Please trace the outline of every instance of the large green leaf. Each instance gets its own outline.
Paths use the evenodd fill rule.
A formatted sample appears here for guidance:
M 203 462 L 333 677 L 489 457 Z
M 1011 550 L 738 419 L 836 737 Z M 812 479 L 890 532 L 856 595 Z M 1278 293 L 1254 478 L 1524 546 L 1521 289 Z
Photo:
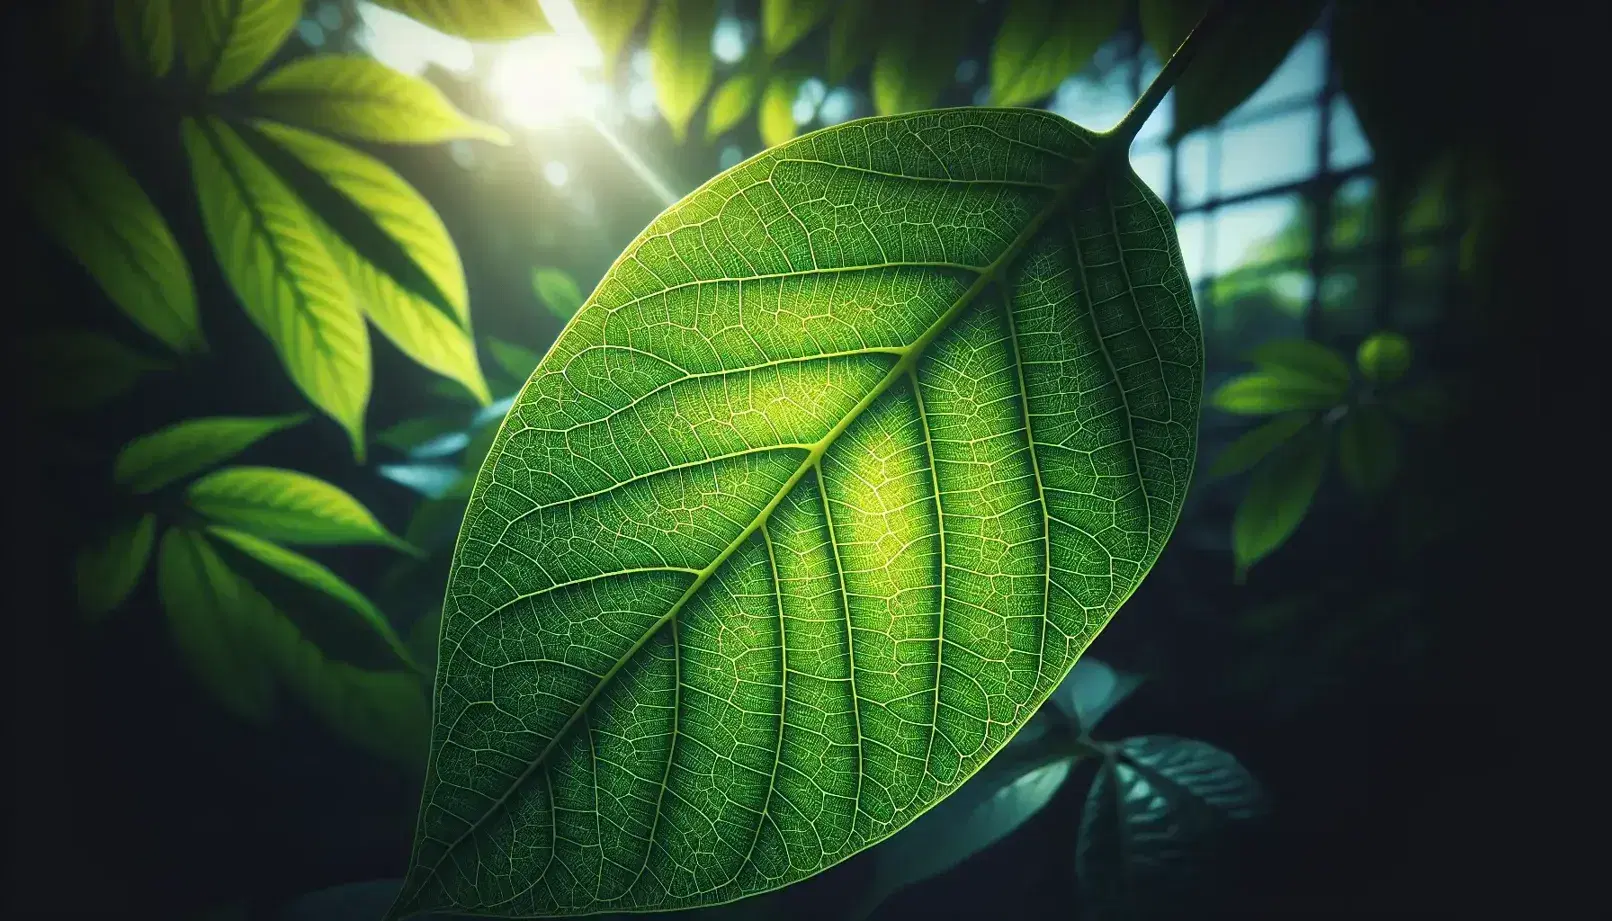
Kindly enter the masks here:
M 370 511 L 349 494 L 328 482 L 294 471 L 275 468 L 242 466 L 224 468 L 193 482 L 186 493 L 190 506 L 202 515 L 267 539 L 302 545 L 378 544 L 410 552 L 414 549 L 387 530 Z
M 115 0 L 113 7 L 113 18 L 123 54 L 130 67 L 140 73 L 154 77 L 164 76 L 172 66 L 175 54 L 175 39 L 172 0 Z
M 874 56 L 870 80 L 870 89 L 875 111 L 884 116 L 927 108 L 936 104 L 943 92 L 955 82 L 958 60 L 965 56 L 979 5 L 971 0 L 907 0 L 906 5 L 898 5 L 899 17 L 906 22 L 924 21 L 925 28 L 904 27 L 893 29 L 886 33 Z
M 132 440 L 120 451 L 114 462 L 114 481 L 137 494 L 152 492 L 168 484 L 228 459 L 266 436 L 306 421 L 307 414 L 294 414 L 278 417 L 211 417 L 183 421 Z
M 231 127 L 216 119 L 185 119 L 182 132 L 194 175 L 205 229 L 225 276 L 255 324 L 269 337 L 294 383 L 309 399 L 348 431 L 356 457 L 363 454 L 363 418 L 371 388 L 370 347 L 363 319 L 342 269 L 323 243 L 315 218 L 278 173 L 271 169 Z
M 763 51 L 770 57 L 775 57 L 787 51 L 826 19 L 836 6 L 835 0 L 761 0 L 761 27 Z
M 470 318 L 468 292 L 461 261 L 449 233 L 430 203 L 385 163 L 344 145 L 301 130 L 264 122 L 258 129 L 322 178 L 334 191 L 364 211 L 388 244 L 372 253 L 361 251 L 362 242 L 345 236 L 321 217 L 319 225 L 326 248 L 342 271 L 366 316 L 404 353 L 424 367 L 464 385 L 483 405 L 491 401 L 469 330 Z
M 1010 106 L 1034 104 L 1051 93 L 1070 75 L 1084 68 L 1102 44 L 1115 34 L 1128 8 L 1128 0 L 1011 0 L 992 49 L 990 69 L 992 103 Z
M 295 27 L 303 12 L 303 0 L 180 0 L 181 5 L 176 11 L 176 35 L 180 52 L 191 80 L 212 93 L 223 93 L 248 80 L 274 55 Z
M 28 391 L 28 399 L 40 408 L 79 410 L 91 408 L 126 392 L 146 373 L 168 369 L 168 365 L 136 351 L 109 336 L 86 330 L 56 330 L 16 338 L 12 344 L 13 358 L 24 371 L 26 379 L 38 383 Z
M 651 55 L 651 75 L 655 86 L 658 105 L 678 142 L 684 138 L 693 115 L 704 98 L 713 78 L 715 61 L 711 51 L 711 39 L 718 13 L 718 3 L 713 0 L 659 0 L 651 19 L 648 48 Z
M 613 79 L 618 61 L 627 42 L 641 21 L 650 4 L 650 0 L 574 0 L 574 6 L 601 53 L 603 74 L 608 79 Z
M 440 32 L 474 40 L 505 40 L 551 31 L 550 25 L 540 6 L 539 0 L 373 0 L 377 5 L 398 11 Z
M 723 173 L 654 221 L 618 260 L 518 396 L 477 479 L 459 541 L 444 608 L 433 749 L 411 871 L 396 915 L 439 909 L 518 916 L 697 907 L 783 887 L 889 837 L 957 788 L 1021 728 L 1155 561 L 1179 514 L 1193 463 L 1202 370 L 1202 334 L 1167 209 L 1099 136 L 1035 109 L 962 109 L 850 122 L 796 139 Z
M 48 129 L 39 154 L 29 162 L 20 180 L 21 189 L 43 229 L 58 243 L 73 254 L 117 306 L 138 325 L 177 352 L 194 352 L 204 348 L 193 284 L 186 259 L 167 223 L 116 155 L 106 144 L 75 129 L 60 126 Z
M 1082 916 L 1111 921 L 1155 917 L 1166 911 L 1170 917 L 1192 915 L 1190 899 L 1205 876 L 1211 877 L 1217 846 L 1225 844 L 1228 831 L 1262 815 L 1267 807 L 1257 781 L 1229 754 L 1200 741 L 1163 736 L 1143 736 L 1122 741 L 1095 778 L 1083 811 L 1075 869 L 1086 905 Z
M 1290 439 L 1255 468 L 1249 490 L 1235 512 L 1232 526 L 1234 555 L 1238 571 L 1242 573 L 1286 542 L 1306 515 L 1323 478 L 1328 447 L 1326 432 L 1318 425 Z
M 76 565 L 76 577 L 79 601 L 84 612 L 92 616 L 101 616 L 118 607 L 136 587 L 150 557 L 155 537 L 156 522 L 154 514 L 147 514 L 134 521 L 122 523 L 104 536 L 80 551 Z
M 403 144 L 432 144 L 458 139 L 479 139 L 508 144 L 508 132 L 462 114 L 439 88 L 426 80 L 400 73 L 371 58 L 359 55 L 326 54 L 301 57 L 271 72 L 256 84 L 249 101 L 253 113 L 297 126 L 362 141 Z

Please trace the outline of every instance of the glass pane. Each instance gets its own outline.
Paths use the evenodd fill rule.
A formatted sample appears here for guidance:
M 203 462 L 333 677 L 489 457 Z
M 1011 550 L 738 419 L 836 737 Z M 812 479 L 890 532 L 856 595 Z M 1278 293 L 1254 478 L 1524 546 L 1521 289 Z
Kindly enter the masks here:
M 1057 89 L 1048 109 L 1091 131 L 1105 131 L 1115 126 L 1129 109 L 1134 101 L 1130 93 L 1128 68 L 1114 68 L 1101 77 L 1084 74 L 1068 77 Z
M 1329 167 L 1334 170 L 1342 171 L 1366 164 L 1372 160 L 1373 152 L 1363 132 L 1351 104 L 1345 99 L 1340 97 L 1333 100 L 1329 130 L 1330 134 Z
M 1218 196 L 1229 197 L 1278 185 L 1307 180 L 1319 171 L 1317 144 L 1319 114 L 1315 106 L 1303 111 L 1286 114 L 1242 126 L 1227 128 L 1222 132 Z
M 1204 214 L 1188 214 L 1177 219 L 1177 230 L 1180 247 L 1189 278 L 1195 285 L 1204 280 L 1208 245 L 1207 235 L 1209 220 Z
M 1215 246 L 1209 268 L 1218 277 L 1253 267 L 1275 265 L 1286 267 L 1302 266 L 1310 253 L 1310 222 L 1306 219 L 1299 195 L 1291 194 L 1254 200 L 1219 210 L 1215 216 Z
M 1178 146 L 1177 191 L 1179 207 L 1183 209 L 1195 207 L 1207 201 L 1213 192 L 1213 180 L 1210 167 L 1210 151 L 1215 139 L 1212 132 L 1197 132 L 1182 140 Z
M 1168 176 L 1170 157 L 1167 149 L 1154 148 L 1150 151 L 1131 155 L 1131 164 L 1134 171 L 1161 199 L 1168 200 L 1169 185 Z

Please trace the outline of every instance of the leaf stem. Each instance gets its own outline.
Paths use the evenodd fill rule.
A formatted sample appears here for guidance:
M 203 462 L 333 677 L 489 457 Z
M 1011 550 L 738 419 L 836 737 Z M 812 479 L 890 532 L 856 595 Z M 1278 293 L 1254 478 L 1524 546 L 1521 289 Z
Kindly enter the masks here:
M 1175 84 L 1208 38 L 1223 25 L 1227 8 L 1232 5 L 1233 0 L 1212 0 L 1199 22 L 1189 33 L 1119 123 L 1104 135 L 1113 141 L 1109 149 L 1127 150 L 1142 127 Z

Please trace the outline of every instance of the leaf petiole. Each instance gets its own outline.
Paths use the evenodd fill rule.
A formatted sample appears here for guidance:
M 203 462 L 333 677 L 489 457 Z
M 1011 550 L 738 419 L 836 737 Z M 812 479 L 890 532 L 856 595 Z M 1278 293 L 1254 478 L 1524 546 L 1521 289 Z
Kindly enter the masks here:
M 1217 0 L 1209 5 L 1200 21 L 1185 38 L 1131 108 L 1115 127 L 1103 135 L 1113 141 L 1102 148 L 1114 155 L 1113 151 L 1128 151 L 1131 142 L 1189 65 L 1209 36 L 1224 23 L 1226 10 L 1232 0 Z

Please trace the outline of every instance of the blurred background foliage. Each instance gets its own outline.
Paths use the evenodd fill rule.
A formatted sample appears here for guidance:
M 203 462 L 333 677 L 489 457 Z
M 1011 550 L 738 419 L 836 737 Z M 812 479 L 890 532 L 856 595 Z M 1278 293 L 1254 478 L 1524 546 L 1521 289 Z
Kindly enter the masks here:
M 405 864 L 426 739 L 437 616 L 467 491 L 511 398 L 619 252 L 655 214 L 723 169 L 803 132 L 861 117 L 949 105 L 1035 105 L 1100 131 L 1116 123 L 1207 6 L 1200 0 L 543 0 L 73 0 L 8 9 L 14 138 L 7 151 L 18 233 L 7 254 L 16 299 L 11 369 L 23 439 L 17 584 L 28 586 L 25 735 L 42 755 L 19 778 L 29 857 L 44 875 L 94 877 L 95 892 L 14 891 L 37 917 L 163 905 L 177 918 L 215 909 L 273 918 L 299 893 L 396 876 Z M 1484 59 L 1512 25 L 1498 3 L 1247 0 L 1134 141 L 1132 166 L 1172 208 L 1205 328 L 1208 374 L 1198 477 L 1170 549 L 1094 650 L 1099 689 L 1036 722 L 922 834 L 945 853 L 904 857 L 912 833 L 786 893 L 716 912 L 1047 917 L 1214 913 L 1353 916 L 1384 898 L 1429 899 L 1473 843 L 1449 832 L 1460 776 L 1433 790 L 1418 780 L 1455 724 L 1472 663 L 1471 598 L 1453 589 L 1487 532 L 1476 494 L 1487 413 L 1531 373 L 1504 318 L 1526 271 L 1502 258 L 1521 194 L 1508 135 L 1491 114 L 1516 80 Z M 1129 875 L 1100 844 L 1132 823 L 1181 819 L 1168 796 L 1149 806 L 1149 778 L 1252 832 L 1209 849 L 1138 887 L 1177 894 L 1144 907 L 1099 888 Z M 362 892 L 286 910 L 363 917 Z M 1078 757 L 1047 757 L 1036 738 L 1072 727 Z M 1094 720 L 1118 702 L 1111 744 L 1089 740 Z M 1232 786 L 1194 787 L 1194 770 Z

